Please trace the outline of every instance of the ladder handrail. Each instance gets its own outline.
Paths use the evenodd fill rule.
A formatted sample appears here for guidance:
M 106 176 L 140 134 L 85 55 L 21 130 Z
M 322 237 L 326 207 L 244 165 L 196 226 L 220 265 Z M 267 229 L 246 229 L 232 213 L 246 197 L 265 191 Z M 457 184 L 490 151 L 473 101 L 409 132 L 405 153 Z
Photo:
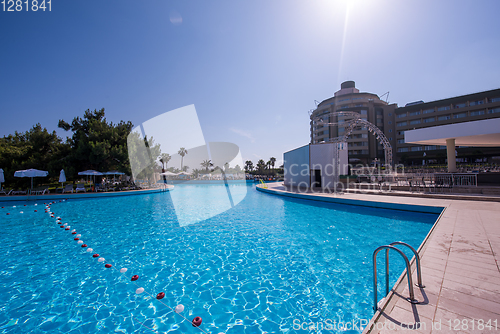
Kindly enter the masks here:
M 413 283 L 412 281 L 410 264 L 408 259 L 406 255 L 399 249 L 393 246 L 387 245 L 378 247 L 373 254 L 374 281 L 374 304 L 373 308 L 376 313 L 377 309 L 377 264 L 376 259 L 378 252 L 384 249 L 388 250 L 391 249 L 397 251 L 403 258 L 405 262 L 406 266 L 408 281 L 409 292 L 410 296 L 407 300 L 413 304 L 419 303 L 414 297 Z M 387 295 L 389 290 L 388 286 L 389 277 L 388 254 L 386 251 L 386 289 Z
M 418 252 L 410 245 L 406 243 L 400 241 L 396 241 L 388 245 L 392 246 L 397 245 L 402 245 L 408 247 L 414 254 L 416 261 L 417 269 L 417 273 L 418 283 L 415 285 L 421 288 L 425 288 L 425 285 L 423 285 L 422 280 L 421 273 L 420 258 Z M 387 248 L 386 253 L 388 253 L 388 249 Z M 388 259 L 388 255 L 386 255 L 387 260 Z

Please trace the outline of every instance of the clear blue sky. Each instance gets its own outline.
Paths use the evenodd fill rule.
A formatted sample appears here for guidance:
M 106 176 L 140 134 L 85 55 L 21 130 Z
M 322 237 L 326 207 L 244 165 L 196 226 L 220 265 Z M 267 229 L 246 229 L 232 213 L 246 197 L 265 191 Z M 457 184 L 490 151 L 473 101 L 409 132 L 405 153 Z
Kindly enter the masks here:
M 309 143 L 309 110 L 315 107 L 314 101 L 330 98 L 344 80 L 354 80 L 359 90 L 380 94 L 390 91 L 389 101 L 400 105 L 417 100 L 428 101 L 500 87 L 500 1 L 478 1 L 322 0 L 223 1 L 111 0 L 52 0 L 52 12 L 0 12 L 0 136 L 29 129 L 37 122 L 64 138 L 70 134 L 56 127 L 59 119 L 70 121 L 76 116 L 82 116 L 84 110 L 105 108 L 108 121 L 131 120 L 135 126 L 166 111 L 195 104 L 206 141 L 230 141 L 240 146 L 244 161 L 275 156 L 281 164 L 283 152 Z

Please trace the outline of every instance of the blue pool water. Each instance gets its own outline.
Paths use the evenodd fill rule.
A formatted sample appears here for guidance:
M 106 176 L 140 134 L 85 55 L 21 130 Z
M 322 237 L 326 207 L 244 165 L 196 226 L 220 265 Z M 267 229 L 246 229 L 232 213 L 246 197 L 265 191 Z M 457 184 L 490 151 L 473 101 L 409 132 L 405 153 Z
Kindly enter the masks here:
M 372 317 L 372 251 L 379 246 L 400 239 L 418 248 L 435 221 L 438 215 L 350 206 L 291 199 L 257 192 L 253 186 L 233 185 L 233 192 L 248 186 L 245 199 L 232 209 L 198 223 L 180 227 L 169 193 L 69 201 L 53 204 L 51 210 L 82 235 L 81 239 L 107 260 L 100 263 L 74 241 L 74 235 L 63 229 L 44 210 L 43 202 L 35 206 L 33 202 L 12 205 L 0 210 L 0 248 L 3 258 L 0 264 L 0 333 L 134 333 L 203 333 L 166 306 L 185 305 L 183 316 L 190 320 L 199 315 L 204 320 L 201 329 L 208 333 L 294 333 L 307 331 L 295 330 L 302 324 L 328 324 L 327 320 L 350 322 Z M 180 185 L 175 190 L 187 198 L 183 209 L 194 215 L 202 209 L 204 194 L 210 185 Z M 404 268 L 394 255 L 391 265 L 391 286 Z M 345 331 L 315 331 L 325 333 L 361 333 L 356 329 Z M 153 297 L 162 290 L 166 294 L 162 304 Z M 135 294 L 136 287 L 143 287 L 146 293 Z M 128 271 L 122 276 L 117 269 L 127 267 Z M 132 283 L 130 277 L 135 274 L 141 277 Z M 114 268 L 106 269 L 104 263 L 111 263 Z M 384 279 L 380 276 L 382 295 Z

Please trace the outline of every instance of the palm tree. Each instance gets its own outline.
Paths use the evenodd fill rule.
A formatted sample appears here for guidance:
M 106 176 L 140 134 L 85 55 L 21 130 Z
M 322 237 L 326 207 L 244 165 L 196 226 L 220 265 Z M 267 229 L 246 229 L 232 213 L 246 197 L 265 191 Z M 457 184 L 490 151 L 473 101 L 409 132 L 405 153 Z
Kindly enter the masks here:
M 165 172 L 165 169 L 172 157 L 167 153 L 162 153 L 160 158 L 159 161 L 161 162 L 162 166 L 162 172 Z
M 262 159 L 260 159 L 257 164 L 257 169 L 258 167 L 259 172 L 261 172 L 265 169 L 266 165 L 266 162 Z
M 181 157 L 181 171 L 183 168 L 183 159 L 186 154 L 188 154 L 188 151 L 183 147 L 181 147 L 178 152 L 178 153 Z
M 205 160 L 201 163 L 199 164 L 203 167 L 204 167 L 207 172 L 210 170 L 208 169 L 214 166 L 212 162 L 210 161 L 212 160 Z
M 275 157 L 271 157 L 270 159 L 270 163 L 273 169 L 274 169 L 275 165 L 276 159 Z
M 249 160 L 248 159 L 245 163 L 245 171 L 252 171 L 254 167 L 253 162 Z

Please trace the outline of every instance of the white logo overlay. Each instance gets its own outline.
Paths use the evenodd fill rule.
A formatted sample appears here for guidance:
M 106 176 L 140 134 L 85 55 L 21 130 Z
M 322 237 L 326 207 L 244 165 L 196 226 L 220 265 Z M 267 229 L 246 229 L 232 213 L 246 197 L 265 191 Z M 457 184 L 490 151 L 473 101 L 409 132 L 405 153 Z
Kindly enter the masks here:
M 232 208 L 244 199 L 246 195 L 245 175 L 242 169 L 244 165 L 238 145 L 226 142 L 214 142 L 206 143 L 201 128 L 194 105 L 190 105 L 167 112 L 146 121 L 132 130 L 127 139 L 129 158 L 133 177 L 136 185 L 161 186 L 165 183 L 174 185 L 173 189 L 169 192 L 172 200 L 177 218 L 180 226 L 184 226 L 205 220 Z M 180 191 L 184 186 L 191 186 Z

